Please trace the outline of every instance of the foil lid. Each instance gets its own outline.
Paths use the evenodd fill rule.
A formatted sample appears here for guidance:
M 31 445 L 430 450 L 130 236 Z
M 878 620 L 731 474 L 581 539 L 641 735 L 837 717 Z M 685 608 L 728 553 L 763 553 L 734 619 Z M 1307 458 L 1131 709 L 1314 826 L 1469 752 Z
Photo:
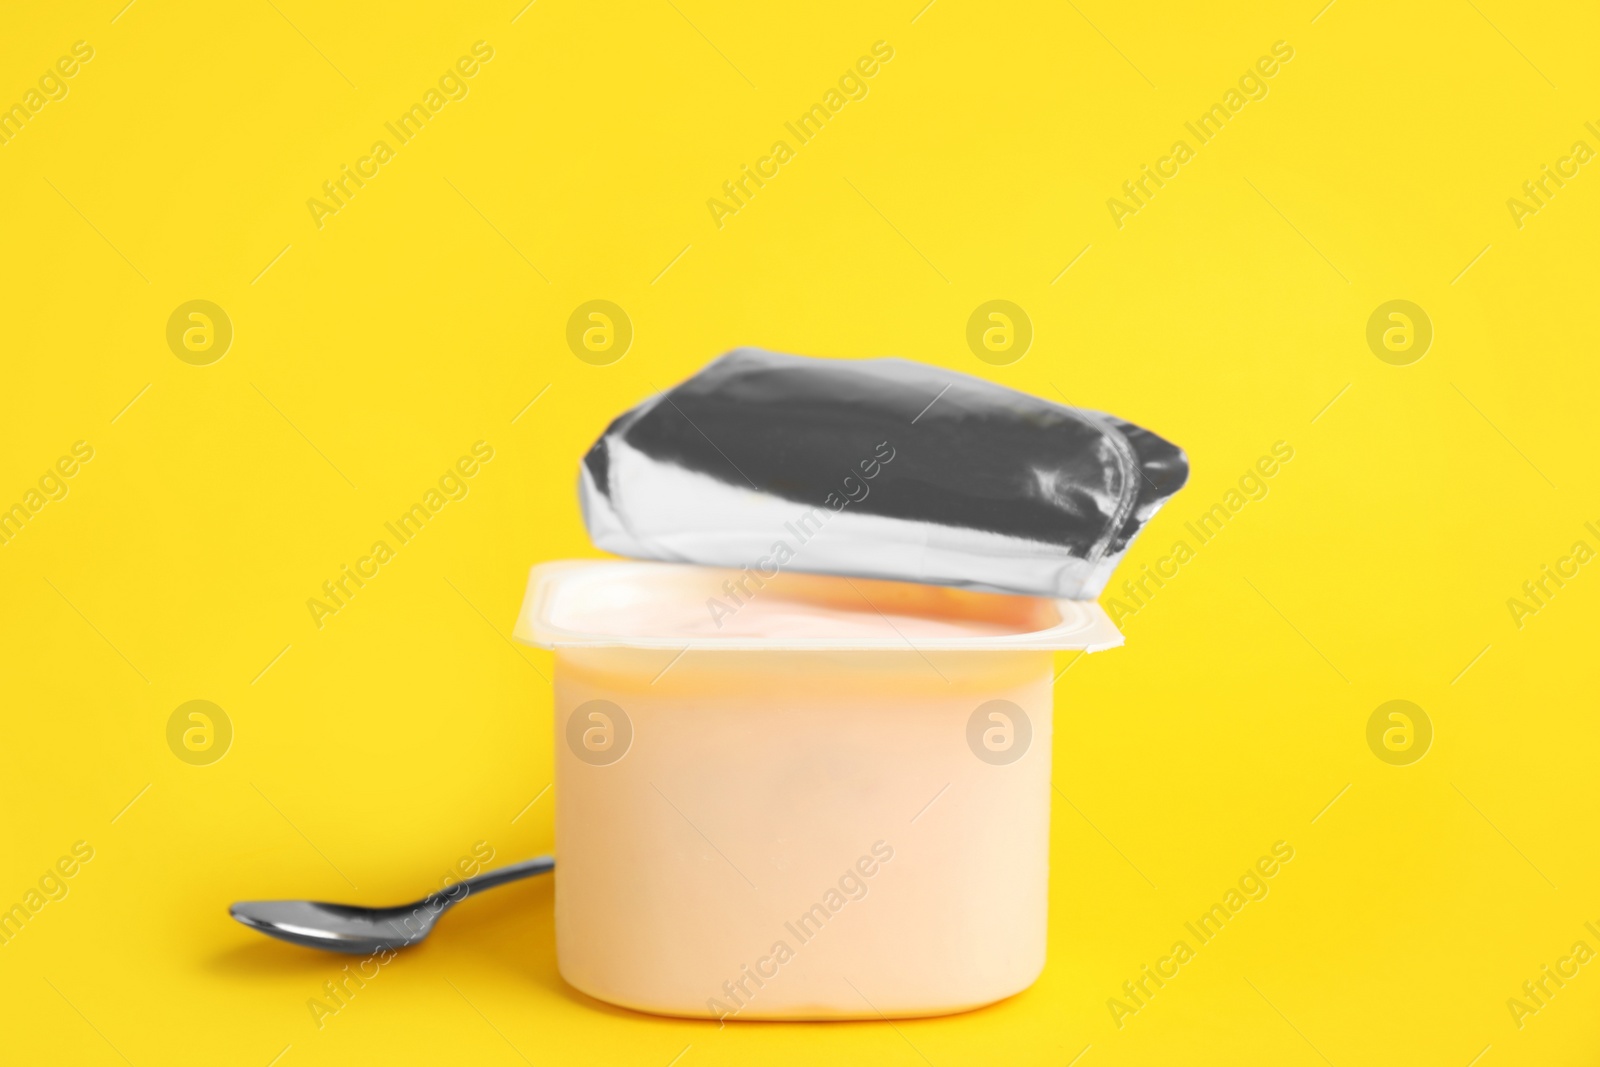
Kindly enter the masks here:
M 1096 598 L 1143 525 L 1188 479 L 1188 460 L 1178 447 L 1122 419 L 1040 399 L 984 380 L 901 359 L 826 360 L 746 348 L 727 353 L 673 389 L 645 401 L 613 421 L 581 465 L 580 498 L 588 531 L 595 546 L 620 555 L 752 570 L 766 579 L 784 570 L 876 578 L 1072 599 Z

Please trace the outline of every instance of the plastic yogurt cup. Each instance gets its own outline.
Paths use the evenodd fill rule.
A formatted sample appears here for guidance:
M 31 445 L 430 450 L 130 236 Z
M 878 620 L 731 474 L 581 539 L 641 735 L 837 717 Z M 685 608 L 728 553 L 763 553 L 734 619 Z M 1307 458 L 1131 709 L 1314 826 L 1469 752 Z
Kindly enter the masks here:
M 1046 958 L 1053 651 L 1120 646 L 1123 638 L 1097 603 L 970 592 L 952 588 L 796 573 L 775 574 L 630 561 L 553 563 L 534 568 L 515 633 L 523 642 L 554 650 L 556 937 L 560 970 L 567 983 L 598 999 L 646 1012 L 701 1018 L 832 1019 L 926 1016 L 972 1009 L 1022 991 L 1038 977 Z

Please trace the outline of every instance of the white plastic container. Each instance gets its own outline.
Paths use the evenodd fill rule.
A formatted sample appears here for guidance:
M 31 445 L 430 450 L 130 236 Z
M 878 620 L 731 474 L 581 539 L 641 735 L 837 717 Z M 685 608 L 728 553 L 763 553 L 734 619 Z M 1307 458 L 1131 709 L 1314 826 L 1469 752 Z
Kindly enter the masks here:
M 555 650 L 556 939 L 561 975 L 583 993 L 629 1008 L 668 1015 L 749 1019 L 835 1019 L 925 1016 L 971 1009 L 1017 993 L 1037 979 L 1046 958 L 1053 651 L 1119 646 L 1122 637 L 1098 605 L 794 573 L 776 575 L 631 561 L 555 563 L 534 568 L 516 632 L 521 641 Z

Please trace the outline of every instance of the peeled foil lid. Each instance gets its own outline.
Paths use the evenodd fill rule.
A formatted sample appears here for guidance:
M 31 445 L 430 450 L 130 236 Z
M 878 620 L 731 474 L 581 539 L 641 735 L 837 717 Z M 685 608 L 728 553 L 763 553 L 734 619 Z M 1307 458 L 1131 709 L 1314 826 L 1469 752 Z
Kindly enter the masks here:
M 580 475 L 580 499 L 589 535 L 598 548 L 626 556 L 749 570 L 766 580 L 785 570 L 865 577 L 1070 599 L 1095 599 L 1145 523 L 1188 480 L 1188 459 L 1174 444 L 1117 417 L 1052 402 L 973 377 L 902 359 L 828 360 L 743 348 L 724 355 L 678 386 L 641 403 L 615 420 L 586 455 Z

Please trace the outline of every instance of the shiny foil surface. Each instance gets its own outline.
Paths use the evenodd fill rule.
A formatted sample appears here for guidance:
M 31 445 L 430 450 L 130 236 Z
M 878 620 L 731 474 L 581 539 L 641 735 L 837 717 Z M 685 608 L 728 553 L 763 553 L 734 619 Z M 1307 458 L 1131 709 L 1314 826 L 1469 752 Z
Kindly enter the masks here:
M 973 377 L 902 359 L 828 360 L 744 348 L 728 353 L 673 389 L 650 398 L 616 419 L 584 458 L 579 493 L 590 536 L 598 547 L 621 555 L 747 569 L 765 578 L 787 569 L 1068 598 L 1095 598 L 1140 530 L 1188 478 L 1187 457 L 1175 445 L 1121 418 L 1048 401 Z

